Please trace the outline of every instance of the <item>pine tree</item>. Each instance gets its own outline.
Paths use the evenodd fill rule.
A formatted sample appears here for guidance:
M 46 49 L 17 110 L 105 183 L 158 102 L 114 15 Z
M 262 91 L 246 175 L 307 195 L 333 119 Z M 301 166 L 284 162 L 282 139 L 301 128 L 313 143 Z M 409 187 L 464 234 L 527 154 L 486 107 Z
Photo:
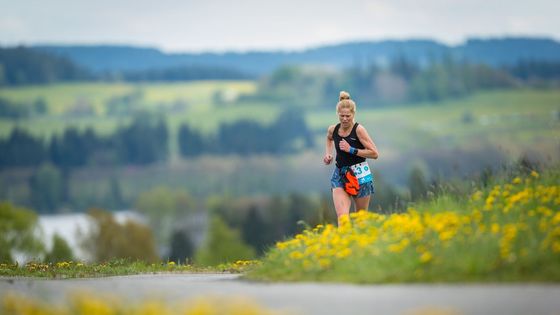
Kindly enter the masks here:
M 53 263 L 67 261 L 73 261 L 74 257 L 71 249 L 66 241 L 56 233 L 53 236 L 53 245 L 51 251 L 47 253 L 45 258 L 45 262 L 49 263 L 49 262 Z
M 192 258 L 194 254 L 194 245 L 191 240 L 191 239 L 186 231 L 177 230 L 173 232 L 171 239 L 171 252 L 168 260 L 179 263 L 183 262 L 185 263 L 189 262 Z
M 260 256 L 263 253 L 267 243 L 267 229 L 264 221 L 256 208 L 254 206 L 249 209 L 248 215 L 247 214 L 243 223 L 242 228 L 243 238 L 245 242 L 253 247 L 257 252 Z

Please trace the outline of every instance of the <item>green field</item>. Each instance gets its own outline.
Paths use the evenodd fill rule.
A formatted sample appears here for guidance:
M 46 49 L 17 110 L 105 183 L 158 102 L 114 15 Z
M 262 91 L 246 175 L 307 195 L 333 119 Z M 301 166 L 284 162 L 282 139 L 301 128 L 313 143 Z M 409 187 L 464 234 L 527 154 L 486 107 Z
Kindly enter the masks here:
M 42 97 L 45 100 L 51 113 L 56 115 L 68 111 L 77 100 L 83 100 L 93 105 L 96 114 L 102 114 L 106 112 L 105 103 L 111 98 L 125 95 L 134 92 L 139 92 L 142 96 L 142 102 L 150 106 L 182 100 L 196 107 L 207 106 L 212 103 L 212 97 L 215 92 L 222 91 L 235 95 L 253 93 L 256 87 L 254 83 L 250 81 L 197 81 L 195 82 L 135 84 L 123 83 L 71 83 L 24 87 L 4 88 L 0 90 L 0 97 L 17 102 L 30 102 Z
M 389 155 L 431 147 L 453 149 L 476 149 L 482 146 L 496 146 L 515 156 L 533 148 L 545 155 L 556 157 L 560 138 L 560 90 L 519 89 L 483 92 L 462 99 L 439 102 L 378 108 L 364 100 L 357 100 L 358 108 L 356 120 L 366 126 L 375 142 Z M 113 133 L 118 126 L 131 122 L 131 115 L 109 115 L 110 100 L 132 94 L 137 96 L 134 102 L 135 108 L 161 114 L 166 118 L 170 131 L 171 158 L 177 158 L 177 132 L 180 125 L 186 123 L 203 133 L 214 134 L 221 123 L 245 119 L 256 120 L 264 124 L 271 123 L 284 108 L 277 104 L 237 101 L 238 96 L 254 94 L 257 87 L 254 81 L 206 81 L 199 82 L 136 84 L 104 83 L 59 84 L 44 86 L 0 89 L 0 97 L 20 103 L 29 103 L 39 98 L 46 100 L 49 114 L 16 121 L 0 119 L 0 138 L 7 137 L 14 127 L 18 126 L 46 139 L 72 126 L 82 129 L 92 127 L 98 134 L 105 135 Z M 302 108 L 301 111 L 312 130 L 316 133 L 318 143 L 322 146 L 327 125 L 337 122 L 333 101 L 332 110 Z M 75 112 L 77 104 L 90 104 L 93 110 L 85 114 Z
M 362 109 L 359 102 L 356 120 L 368 127 L 373 139 L 389 138 L 391 146 L 403 149 L 411 147 L 443 144 L 454 147 L 463 147 L 471 145 L 475 142 L 483 142 L 498 143 L 517 152 L 516 147 L 547 144 L 551 146 L 558 145 L 560 140 L 560 90 L 512 90 L 478 93 L 468 98 L 437 103 L 424 103 L 411 107 L 406 105 L 381 109 Z M 308 122 L 314 128 L 320 128 L 336 122 L 336 116 L 334 111 L 309 115 Z
M 264 123 L 271 122 L 281 110 L 277 107 L 259 103 L 241 104 L 233 100 L 241 95 L 254 93 L 256 86 L 253 81 L 206 81 L 200 82 L 153 84 L 93 83 L 61 84 L 20 88 L 0 89 L 0 97 L 17 103 L 30 103 L 42 98 L 47 103 L 48 115 L 34 117 L 18 121 L 0 119 L 0 138 L 6 138 L 16 125 L 36 135 L 48 139 L 53 135 L 60 134 L 68 127 L 76 127 L 82 130 L 91 126 L 99 135 L 107 135 L 112 133 L 121 125 L 131 122 L 131 116 L 116 116 L 107 114 L 110 99 L 136 93 L 140 95 L 136 106 L 140 109 L 163 114 L 169 125 L 171 138 L 170 143 L 172 155 L 176 154 L 176 132 L 181 124 L 186 123 L 204 133 L 214 132 L 220 123 L 246 119 L 258 120 Z M 80 102 L 92 110 L 87 114 L 76 114 L 74 110 Z M 216 93 L 226 95 L 226 101 L 219 104 L 213 102 Z M 177 104 L 181 104 L 179 108 L 172 108 Z
M 35 134 L 47 138 L 62 131 L 69 126 L 81 128 L 92 127 L 100 134 L 110 134 L 120 125 L 130 122 L 130 117 L 107 115 L 108 100 L 135 92 L 139 95 L 137 102 L 138 108 L 162 113 L 167 118 L 173 138 L 180 124 L 187 123 L 205 133 L 214 133 L 220 123 L 233 121 L 244 118 L 257 120 L 263 123 L 270 123 L 282 109 L 277 104 L 259 103 L 246 103 L 235 101 L 238 96 L 255 93 L 257 83 L 250 81 L 207 81 L 201 82 L 146 84 L 101 83 L 59 84 L 39 87 L 7 88 L 0 90 L 0 97 L 17 102 L 32 102 L 39 98 L 45 99 L 50 114 L 19 121 L 0 120 L 0 137 L 6 137 L 13 127 L 17 125 Z M 459 146 L 467 145 L 473 139 L 482 139 L 502 142 L 507 146 L 516 146 L 520 140 L 523 145 L 538 141 L 558 140 L 560 105 L 560 90 L 509 90 L 507 91 L 481 92 L 460 100 L 450 100 L 445 102 L 395 106 L 379 109 L 363 100 L 357 100 L 358 108 L 356 120 L 367 126 L 374 138 L 388 139 L 391 147 L 404 148 L 417 144 L 434 145 L 444 140 L 448 145 Z M 333 101 L 333 111 L 301 109 L 312 129 L 322 134 L 328 125 L 337 122 Z M 80 100 L 94 109 L 89 115 L 73 114 L 72 109 Z M 228 100 L 219 104 L 215 102 L 215 94 L 226 95 Z M 174 104 L 181 104 L 179 108 L 172 109 Z
M 254 82 L 248 81 L 205 81 L 201 82 L 154 84 L 93 83 L 61 84 L 44 86 L 0 89 L 0 97 L 17 103 L 30 103 L 42 98 L 47 103 L 48 115 L 22 120 L 18 122 L 7 120 L 0 120 L 0 137 L 6 137 L 14 126 L 18 125 L 36 135 L 47 137 L 60 133 L 66 128 L 70 126 L 81 128 L 93 127 L 99 134 L 110 134 L 121 124 L 125 124 L 130 121 L 130 117 L 115 116 L 107 115 L 109 100 L 134 93 L 138 93 L 139 97 L 135 105 L 139 109 L 162 113 L 168 118 L 172 131 L 182 122 L 186 122 L 206 132 L 214 130 L 221 121 L 234 120 L 241 118 L 258 118 L 264 120 L 272 120 L 276 110 L 254 104 L 247 105 L 228 103 L 217 105 L 213 103 L 214 93 L 224 93 L 234 99 L 240 95 L 253 93 L 256 87 Z M 86 114 L 76 114 L 75 111 L 80 104 L 92 110 Z M 173 109 L 174 104 L 180 104 L 181 108 Z

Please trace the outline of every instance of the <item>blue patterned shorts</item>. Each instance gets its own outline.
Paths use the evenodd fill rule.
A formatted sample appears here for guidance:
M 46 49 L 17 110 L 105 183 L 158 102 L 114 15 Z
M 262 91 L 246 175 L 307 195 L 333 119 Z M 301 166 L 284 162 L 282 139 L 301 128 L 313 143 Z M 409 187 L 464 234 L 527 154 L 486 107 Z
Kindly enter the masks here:
M 344 176 L 349 167 L 345 166 L 341 168 L 335 167 L 331 179 L 331 189 L 338 188 L 344 188 Z M 373 181 L 371 181 L 360 185 L 360 188 L 357 196 L 354 197 L 358 198 L 365 197 L 375 193 Z

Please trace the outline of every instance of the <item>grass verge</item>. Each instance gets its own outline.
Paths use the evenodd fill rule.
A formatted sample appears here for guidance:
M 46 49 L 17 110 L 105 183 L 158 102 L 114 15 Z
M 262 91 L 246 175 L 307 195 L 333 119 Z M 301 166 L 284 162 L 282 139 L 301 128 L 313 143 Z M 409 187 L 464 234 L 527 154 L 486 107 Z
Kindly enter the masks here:
M 560 169 L 556 167 L 541 174 L 534 171 L 524 177 L 514 177 L 474 191 L 471 196 L 460 198 L 449 195 L 442 195 L 431 201 L 420 203 L 403 214 L 382 215 L 363 211 L 351 214 L 346 222 L 337 228 L 332 225 L 318 226 L 283 242 L 279 242 L 267 254 L 260 265 L 247 273 L 246 277 L 253 280 L 292 281 L 324 281 L 362 283 L 412 282 L 514 282 L 523 281 L 556 282 L 560 280 Z
M 208 267 L 186 264 L 177 264 L 173 262 L 161 263 L 148 263 L 140 261 L 132 261 L 120 259 L 103 263 L 93 264 L 78 262 L 67 262 L 49 263 L 29 262 L 22 266 L 15 264 L 0 264 L 0 276 L 52 278 L 58 279 L 63 278 L 82 278 L 112 276 L 140 274 L 171 273 L 242 273 L 253 267 L 260 262 L 256 261 L 239 261 Z

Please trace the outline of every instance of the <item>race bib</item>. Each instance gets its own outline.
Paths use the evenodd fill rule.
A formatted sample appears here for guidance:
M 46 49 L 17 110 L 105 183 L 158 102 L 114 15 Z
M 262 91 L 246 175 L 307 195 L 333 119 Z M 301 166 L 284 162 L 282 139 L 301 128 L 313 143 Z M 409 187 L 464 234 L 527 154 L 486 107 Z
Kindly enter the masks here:
M 367 163 L 368 162 L 364 162 L 350 166 L 360 185 L 368 182 L 372 182 L 373 181 L 373 177 L 370 169 Z

